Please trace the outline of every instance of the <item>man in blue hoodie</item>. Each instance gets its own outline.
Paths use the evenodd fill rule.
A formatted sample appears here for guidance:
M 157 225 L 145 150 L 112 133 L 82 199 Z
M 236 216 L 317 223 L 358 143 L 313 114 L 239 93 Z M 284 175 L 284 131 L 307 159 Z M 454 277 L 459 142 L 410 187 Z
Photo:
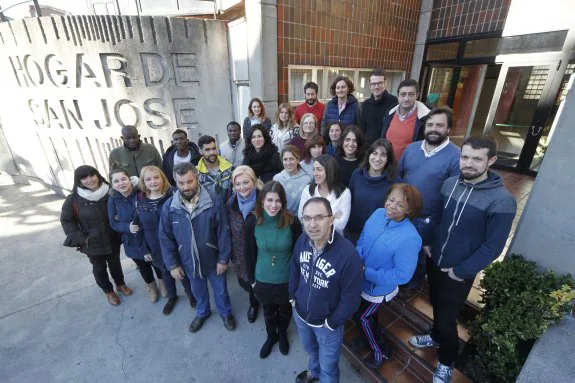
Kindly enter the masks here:
M 339 381 L 339 356 L 344 330 L 344 324 L 357 310 L 360 304 L 363 279 L 362 262 L 354 246 L 346 239 L 335 231 L 333 215 L 329 201 L 322 197 L 314 197 L 307 201 L 303 208 L 302 220 L 305 232 L 297 241 L 294 249 L 290 273 L 289 290 L 290 301 L 295 309 L 294 319 L 303 345 L 309 356 L 308 368 L 296 376 L 295 383 L 307 383 L 312 382 L 333 383 Z
M 506 243 L 516 212 L 516 200 L 504 187 L 503 182 L 499 175 L 488 170 L 496 162 L 497 142 L 490 136 L 472 137 L 466 138 L 463 144 L 459 163 L 461 175 L 449 178 L 442 185 L 440 203 L 436 205 L 432 214 L 430 226 L 434 231 L 431 242 L 431 247 L 424 248 L 428 256 L 427 265 L 427 272 L 430 289 L 430 297 L 433 307 L 434 323 L 430 334 L 414 336 L 409 340 L 410 344 L 418 348 L 439 347 L 438 357 L 439 361 L 433 379 L 434 383 L 451 383 L 452 367 L 458 353 L 458 338 L 456 321 L 468 295 L 476 275 L 500 255 Z

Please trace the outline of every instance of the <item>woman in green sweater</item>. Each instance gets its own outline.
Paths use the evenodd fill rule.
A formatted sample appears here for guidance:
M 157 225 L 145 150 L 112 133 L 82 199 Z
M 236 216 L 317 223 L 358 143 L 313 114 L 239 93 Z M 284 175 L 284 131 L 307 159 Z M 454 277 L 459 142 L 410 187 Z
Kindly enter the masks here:
M 279 341 L 280 352 L 285 356 L 289 351 L 289 343 L 287 337 L 287 329 L 291 320 L 292 312 L 292 307 L 289 302 L 288 287 L 290 271 L 290 264 L 294 245 L 302 231 L 300 223 L 287 209 L 287 200 L 284 188 L 279 182 L 269 181 L 264 187 L 257 199 L 254 213 L 247 217 L 245 227 L 245 255 L 246 273 L 258 300 L 263 306 L 267 338 L 260 351 L 260 358 L 266 358 L 271 352 L 273 345 Z

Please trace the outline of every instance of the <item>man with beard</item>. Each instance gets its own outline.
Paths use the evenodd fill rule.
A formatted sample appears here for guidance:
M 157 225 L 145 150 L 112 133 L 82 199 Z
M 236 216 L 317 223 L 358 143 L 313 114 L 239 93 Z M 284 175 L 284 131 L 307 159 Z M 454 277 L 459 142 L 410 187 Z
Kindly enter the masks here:
M 139 177 L 141 169 L 145 166 L 152 165 L 162 167 L 162 158 L 155 146 L 141 141 L 137 128 L 133 126 L 124 126 L 121 131 L 121 137 L 124 144 L 120 147 L 116 148 L 111 151 L 109 158 L 109 170 L 118 168 L 126 171 L 129 176 L 134 176 Z
M 373 142 L 379 138 L 385 137 L 382 133 L 382 121 L 388 114 L 392 108 L 398 104 L 398 99 L 387 91 L 386 86 L 386 75 L 383 69 L 378 68 L 372 71 L 369 78 L 369 84 L 372 95 L 362 103 L 362 111 L 359 125 L 364 134 L 365 144 L 368 148 Z M 396 154 L 396 159 L 401 156 Z
M 215 302 L 226 329 L 230 331 L 235 330 L 236 322 L 231 311 L 231 304 L 227 288 L 226 272 L 231 254 L 231 236 L 227 211 L 221 199 L 199 184 L 197 168 L 192 163 L 182 163 L 173 168 L 178 190 L 165 203 L 162 209 L 159 228 L 159 235 L 162 257 L 173 278 L 182 280 L 185 275 L 189 278 L 193 295 L 197 299 L 196 316 L 189 326 L 189 331 L 194 333 L 198 331 L 211 314 L 207 282 L 209 281 L 213 291 Z
M 410 79 L 406 79 L 401 82 L 398 87 L 398 98 L 399 104 L 390 110 L 388 114 L 383 119 L 383 129 L 380 137 L 388 139 L 392 144 L 394 150 L 395 158 L 399 159 L 407 146 L 411 143 L 423 139 L 424 129 L 424 117 L 429 113 L 429 109 L 425 105 L 417 100 L 419 93 L 419 86 L 416 80 Z
M 317 120 L 316 129 L 320 128 L 325 108 L 325 105 L 317 100 L 318 92 L 318 85 L 314 82 L 307 82 L 304 87 L 305 99 L 306 101 L 295 109 L 295 120 L 297 124 L 300 124 L 300 120 L 306 113 L 310 113 L 314 114 Z
M 499 175 L 488 170 L 496 162 L 497 144 L 491 136 L 472 137 L 466 139 L 463 144 L 459 163 L 461 175 L 448 178 L 443 184 L 441 190 L 440 203 L 436 204 L 431 219 L 431 226 L 434 230 L 430 247 L 426 246 L 427 262 L 427 270 L 434 321 L 430 334 L 414 336 L 409 340 L 410 344 L 418 348 L 439 347 L 438 356 L 439 361 L 433 379 L 434 383 L 451 383 L 452 367 L 458 353 L 458 337 L 456 320 L 465 302 L 477 274 L 500 256 L 509 234 L 516 212 L 516 202 L 512 195 L 504 188 L 503 182 Z
M 208 135 L 204 135 L 199 138 L 198 143 L 202 156 L 198 164 L 199 180 L 200 184 L 221 198 L 224 203 L 229 199 L 232 190 L 231 177 L 234 168 L 232 164 L 223 157 L 218 155 L 215 138 Z
M 427 115 L 423 132 L 424 139 L 408 145 L 398 163 L 398 175 L 404 182 L 417 187 L 423 200 L 423 209 L 420 218 L 415 223 L 420 235 L 426 233 L 431 214 L 440 197 L 441 186 L 446 179 L 460 174 L 459 163 L 460 151 L 458 147 L 451 143 L 448 136 L 452 126 L 452 113 L 450 108 L 435 108 Z M 407 287 L 414 290 L 420 288 L 425 276 L 426 257 L 422 250 L 420 254 L 417 268 Z
M 196 166 L 201 157 L 198 147 L 195 143 L 189 141 L 187 133 L 181 129 L 177 129 L 172 134 L 172 144 L 166 151 L 163 157 L 163 162 L 162 169 L 171 185 L 175 187 L 175 182 L 173 174 L 173 168 L 180 163 L 192 163 Z

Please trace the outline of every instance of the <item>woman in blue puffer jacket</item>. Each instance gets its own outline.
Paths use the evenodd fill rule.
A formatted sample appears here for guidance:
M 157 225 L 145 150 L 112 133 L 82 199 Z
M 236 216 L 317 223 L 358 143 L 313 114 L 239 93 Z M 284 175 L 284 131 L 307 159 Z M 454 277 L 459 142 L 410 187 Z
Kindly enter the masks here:
M 359 309 L 353 317 L 364 341 L 368 342 L 374 354 L 365 362 L 369 366 L 378 370 L 389 356 L 382 351 L 382 340 L 378 339 L 374 317 L 382 303 L 387 302 L 394 298 L 399 290 L 398 286 L 407 283 L 411 278 L 415 270 L 422 241 L 412 221 L 420 214 L 423 204 L 419 191 L 413 186 L 403 183 L 392 185 L 387 196 L 384 208 L 377 209 L 367 221 L 357 243 L 357 250 L 363 262 L 364 268 L 364 281 L 362 289 L 362 300 Z
M 326 105 L 321 124 L 321 135 L 325 137 L 328 122 L 336 121 L 348 125 L 359 125 L 361 110 L 360 104 L 353 94 L 355 90 L 353 82 L 347 76 L 338 76 L 330 86 L 331 93 L 333 97 Z
M 158 287 L 154 278 L 154 270 L 162 288 L 163 283 L 161 283 L 162 275 L 160 269 L 152 265 L 152 257 L 149 249 L 145 242 L 143 232 L 137 231 L 135 234 L 130 231 L 130 225 L 133 220 L 135 212 L 135 203 L 137 192 L 136 186 L 138 181 L 137 177 L 129 177 L 126 171 L 119 169 L 114 169 L 110 174 L 110 181 L 113 189 L 110 193 L 110 197 L 108 201 L 108 216 L 110 224 L 114 231 L 121 233 L 124 250 L 127 256 L 132 259 L 137 266 L 142 277 L 147 285 L 149 297 L 149 300 L 153 303 L 159 299 L 159 294 Z

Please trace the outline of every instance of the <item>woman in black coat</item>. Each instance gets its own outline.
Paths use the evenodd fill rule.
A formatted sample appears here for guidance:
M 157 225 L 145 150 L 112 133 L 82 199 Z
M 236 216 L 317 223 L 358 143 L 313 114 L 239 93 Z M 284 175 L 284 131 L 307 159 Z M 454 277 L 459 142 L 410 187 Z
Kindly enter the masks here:
M 113 286 L 109 279 L 108 270 L 116 286 L 117 291 L 128 297 L 133 291 L 125 284 L 123 271 L 120 261 L 120 238 L 111 228 L 109 222 L 107 208 L 110 188 L 108 183 L 94 167 L 88 165 L 84 165 L 77 168 L 74 173 L 74 184 L 72 192 L 66 199 L 62 207 L 60 221 L 67 238 L 65 244 L 71 247 L 77 246 L 77 250 L 87 255 L 93 267 L 93 273 L 97 284 L 104 292 L 109 303 L 114 306 L 120 304 L 120 299 L 114 291 Z
M 273 176 L 281 171 L 283 167 L 277 148 L 272 142 L 270 135 L 264 126 L 260 125 L 254 125 L 249 141 L 246 142 L 246 147 L 244 150 L 244 159 L 243 164 L 251 167 L 254 171 L 257 177 L 264 183 L 273 179 Z

